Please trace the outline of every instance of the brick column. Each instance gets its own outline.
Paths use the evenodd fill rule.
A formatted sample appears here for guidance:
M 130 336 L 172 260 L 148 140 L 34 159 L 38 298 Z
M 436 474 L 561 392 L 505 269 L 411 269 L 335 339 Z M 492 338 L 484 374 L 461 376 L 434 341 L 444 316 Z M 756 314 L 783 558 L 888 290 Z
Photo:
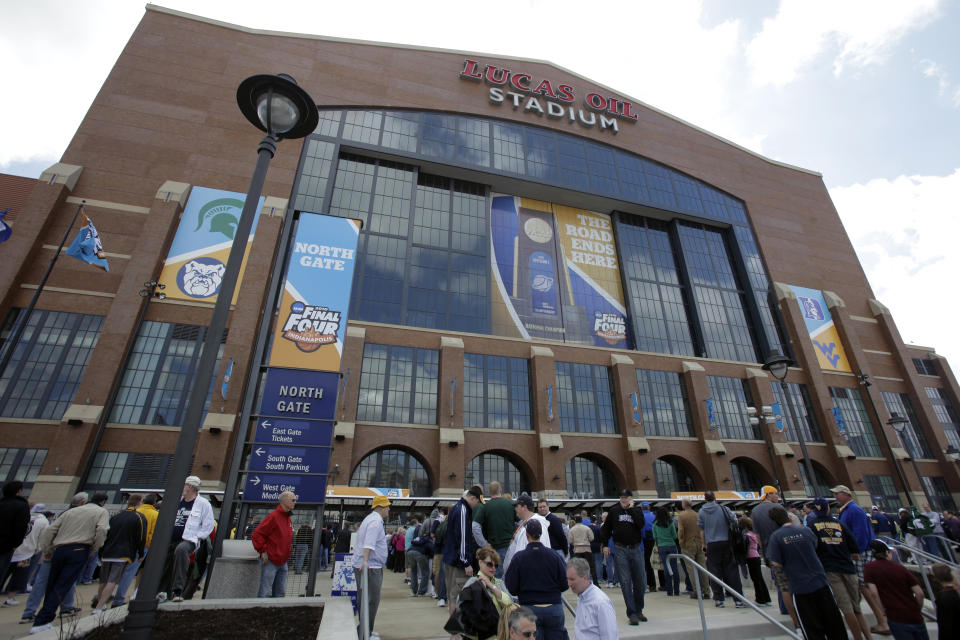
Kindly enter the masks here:
M 702 476 L 705 490 L 720 488 L 720 480 L 728 471 L 726 457 L 726 449 L 717 430 L 711 430 L 705 400 L 711 396 L 704 367 L 698 363 L 683 361 L 683 375 L 689 398 L 691 415 L 697 439 L 704 452 L 701 458 L 703 464 L 699 471 Z
M 535 474 L 531 481 L 531 486 L 534 491 L 541 492 L 546 491 L 548 484 L 547 479 L 558 475 L 565 480 L 565 458 L 562 452 L 564 444 L 560 429 L 558 407 L 558 392 L 556 386 L 555 363 L 553 350 L 547 347 L 532 345 L 530 349 L 530 355 L 532 386 L 532 406 L 534 427 L 538 438 L 538 445 L 534 459 L 528 461 Z M 547 386 L 553 386 L 552 411 L 552 420 L 547 405 Z
M 464 489 L 464 476 L 467 462 L 465 458 L 463 422 L 463 407 L 462 396 L 464 361 L 464 341 L 457 337 L 442 336 L 440 348 L 440 364 L 438 396 L 438 416 L 439 430 L 437 434 L 438 442 L 437 486 L 433 495 L 459 497 Z M 453 379 L 458 380 L 453 388 Z

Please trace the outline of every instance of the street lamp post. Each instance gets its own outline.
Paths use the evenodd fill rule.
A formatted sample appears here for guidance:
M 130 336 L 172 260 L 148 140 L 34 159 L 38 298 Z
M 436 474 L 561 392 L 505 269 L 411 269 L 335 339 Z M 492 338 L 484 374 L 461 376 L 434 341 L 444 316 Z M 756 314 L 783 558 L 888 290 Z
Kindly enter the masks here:
M 772 374 L 779 382 L 783 395 L 787 421 L 794 425 L 796 436 L 800 446 L 804 464 L 804 469 L 812 492 L 816 492 L 816 480 L 814 472 L 800 425 L 794 420 L 788 389 L 785 380 L 789 366 L 793 365 L 794 361 L 775 350 L 770 351 L 762 368 Z
M 216 303 L 210 320 L 176 448 L 164 490 L 164 497 L 154 534 L 154 553 L 148 553 L 143 568 L 143 575 L 137 597 L 130 604 L 122 635 L 124 639 L 144 640 L 150 638 L 157 607 L 156 597 L 162 575 L 168 544 L 171 537 L 183 482 L 190 470 L 192 455 L 200 427 L 207 393 L 214 375 L 217 357 L 244 254 L 269 165 L 280 140 L 302 138 L 315 130 L 319 118 L 316 106 L 311 97 L 287 74 L 272 75 L 260 74 L 245 79 L 237 89 L 237 101 L 241 112 L 254 126 L 266 133 L 258 147 L 258 158 L 235 233 Z
M 883 428 L 883 422 L 876 405 L 869 391 L 872 384 L 869 380 L 870 376 L 866 374 L 861 370 L 857 376 L 860 384 L 864 386 L 866 396 L 874 412 L 882 439 L 890 453 L 891 460 L 894 462 L 894 467 L 909 505 L 913 507 L 913 502 L 902 467 L 894 452 L 886 432 Z
M 925 497 L 930 508 L 936 508 L 936 504 L 932 499 L 926 487 L 923 482 L 916 459 L 916 455 L 911 444 L 910 440 L 905 433 L 906 427 L 909 422 L 907 418 L 903 417 L 896 413 L 892 413 L 888 424 L 895 430 L 899 437 L 902 445 L 906 450 L 909 456 Z M 910 495 L 909 489 L 906 489 L 907 498 L 911 506 L 914 506 L 913 502 Z

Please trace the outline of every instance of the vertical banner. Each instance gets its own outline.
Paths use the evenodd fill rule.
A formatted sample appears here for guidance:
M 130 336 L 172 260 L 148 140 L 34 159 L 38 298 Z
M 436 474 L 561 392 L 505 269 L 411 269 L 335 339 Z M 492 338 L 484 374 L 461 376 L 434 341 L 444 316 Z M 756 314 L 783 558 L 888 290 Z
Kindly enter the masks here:
M 852 372 L 828 307 L 821 291 L 793 285 L 788 285 L 796 295 L 809 337 L 815 348 L 819 364 L 822 369 L 831 371 Z
M 832 407 L 831 410 L 837 426 L 838 435 L 845 439 L 847 435 L 847 429 L 846 431 L 845 421 L 841 412 L 838 407 Z
M 165 291 L 167 298 L 215 303 L 220 288 L 230 250 L 235 240 L 234 235 L 245 201 L 245 194 L 200 187 L 193 187 L 160 275 L 158 282 L 166 286 Z M 260 197 L 245 251 L 232 302 L 236 303 L 260 215 L 265 198 Z
M 712 397 L 709 397 L 705 399 L 706 410 L 707 409 L 709 429 L 712 431 L 717 429 L 717 425 L 715 417 L 714 408 L 714 401 Z
M 494 194 L 491 200 L 491 248 L 494 324 L 497 333 L 525 338 L 538 337 L 606 347 L 629 348 L 625 307 L 610 216 L 604 214 L 508 195 Z
M 268 366 L 324 371 L 339 372 L 351 292 L 360 223 L 354 220 L 303 212 L 298 223 L 280 302 L 278 320 L 273 334 Z
M 775 418 L 775 425 L 778 432 L 782 433 L 785 429 L 785 427 L 782 410 L 781 406 L 779 402 L 772 402 L 771 407 L 772 411 Z
M 632 402 L 633 418 L 634 425 L 641 427 L 643 426 L 642 418 L 641 409 L 638 398 L 638 393 L 635 392 L 630 394 Z
M 312 213 L 301 213 L 293 241 L 269 352 L 267 374 L 261 390 L 261 399 L 251 452 L 245 471 L 247 475 L 243 499 L 249 502 L 272 502 L 282 490 L 293 491 L 299 502 L 320 504 L 324 501 L 340 379 L 339 372 L 348 314 L 360 225 L 358 221 Z

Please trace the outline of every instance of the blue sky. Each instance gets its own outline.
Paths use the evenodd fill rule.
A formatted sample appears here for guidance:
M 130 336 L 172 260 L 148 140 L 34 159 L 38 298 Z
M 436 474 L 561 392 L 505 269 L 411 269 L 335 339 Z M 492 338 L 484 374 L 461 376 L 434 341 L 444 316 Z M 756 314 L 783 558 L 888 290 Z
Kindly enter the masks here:
M 953 249 L 960 227 L 960 0 L 784 0 L 778 1 L 722 0 L 616 3 L 488 1 L 480 5 L 452 2 L 273 2 L 265 13 L 263 4 L 244 0 L 165 0 L 160 5 L 249 27 L 543 59 L 571 70 L 771 158 L 821 172 L 879 300 L 890 307 L 905 341 L 935 348 L 960 368 L 960 337 L 954 327 L 958 304 L 946 285 L 960 270 L 960 253 Z M 58 159 L 144 11 L 139 1 L 35 1 L 0 3 L 0 52 L 8 87 L 26 87 L 26 98 L 10 92 L 0 104 L 0 171 L 34 177 Z M 42 126 L 25 125 L 39 116 Z

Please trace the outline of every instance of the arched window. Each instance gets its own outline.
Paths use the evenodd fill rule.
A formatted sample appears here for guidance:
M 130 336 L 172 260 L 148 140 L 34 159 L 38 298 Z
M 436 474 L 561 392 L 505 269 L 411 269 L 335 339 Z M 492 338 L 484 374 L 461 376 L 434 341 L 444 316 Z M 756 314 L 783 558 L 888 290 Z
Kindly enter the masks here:
M 739 458 L 730 461 L 730 470 L 735 490 L 743 492 L 751 491 L 754 492 L 759 492 L 763 483 L 761 478 L 757 471 L 756 465 L 751 460 L 744 458 Z
M 486 490 L 490 482 L 495 481 L 499 482 L 504 493 L 509 493 L 513 496 L 517 496 L 522 492 L 530 492 L 529 482 L 524 473 L 506 457 L 495 453 L 484 453 L 472 459 L 467 465 L 464 476 L 464 489 L 479 484 Z
M 694 482 L 684 463 L 676 459 L 662 458 L 655 461 L 654 466 L 654 471 L 657 494 L 658 498 L 670 498 L 673 491 L 694 491 Z
M 413 455 L 403 450 L 385 448 L 373 452 L 361 460 L 354 470 L 349 481 L 349 486 L 410 489 L 410 496 L 432 496 L 432 488 L 428 474 L 422 462 Z
M 612 473 L 593 460 L 582 456 L 577 456 L 566 462 L 566 489 L 569 497 L 587 499 L 613 497 L 617 494 L 616 484 Z
M 811 489 L 809 481 L 807 477 L 804 460 L 798 461 L 799 475 L 802 480 L 805 493 L 807 497 L 832 497 L 830 489 L 833 485 L 832 481 L 824 468 L 817 461 L 811 461 L 815 477 L 816 486 Z

